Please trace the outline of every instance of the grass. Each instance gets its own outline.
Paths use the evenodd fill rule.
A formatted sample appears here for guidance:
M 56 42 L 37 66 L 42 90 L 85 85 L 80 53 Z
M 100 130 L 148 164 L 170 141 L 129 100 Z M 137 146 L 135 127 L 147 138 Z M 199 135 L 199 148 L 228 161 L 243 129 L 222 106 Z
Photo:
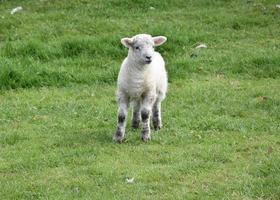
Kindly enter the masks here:
M 280 43 L 279 34 L 280 10 L 275 7 L 278 2 L 273 0 L 239 1 L 184 0 L 147 1 L 143 0 L 131 1 L 126 0 L 34 1 L 4 1 L 0 3 L 0 199 L 259 199 L 276 200 L 280 198 L 280 95 L 279 91 L 280 79 Z M 168 42 L 157 49 L 165 57 L 169 78 L 169 92 L 163 104 L 163 129 L 159 132 L 152 132 L 152 141 L 147 144 L 140 142 L 140 131 L 133 131 L 128 121 L 126 140 L 123 144 L 113 144 L 112 135 L 115 129 L 117 108 L 115 100 L 116 79 L 120 64 L 126 53 L 126 49 L 120 45 L 120 38 L 144 32 L 168 37 Z M 195 46 L 205 42 L 209 48 L 197 50 L 197 57 L 190 57 Z M 10 10 L 17 6 L 23 6 L 23 11 L 10 16 Z M 126 178 L 136 178 L 133 184 L 126 183 Z

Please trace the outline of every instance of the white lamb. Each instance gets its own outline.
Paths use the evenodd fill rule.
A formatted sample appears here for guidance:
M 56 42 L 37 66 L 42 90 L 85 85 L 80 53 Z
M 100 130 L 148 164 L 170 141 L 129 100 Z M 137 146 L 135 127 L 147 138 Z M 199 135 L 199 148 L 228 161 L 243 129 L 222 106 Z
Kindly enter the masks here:
M 153 127 L 158 131 L 161 127 L 161 110 L 160 112 L 161 102 L 165 97 L 167 89 L 167 75 L 164 61 L 160 53 L 154 51 L 154 46 L 158 46 L 164 43 L 167 38 L 163 36 L 152 37 L 151 35 L 144 34 L 140 34 L 130 38 L 124 38 L 120 41 L 125 47 L 129 48 L 128 55 L 123 62 L 118 77 L 117 101 L 119 106 L 118 113 L 117 131 L 112 138 L 117 142 L 121 142 L 124 138 L 127 114 L 130 102 L 134 103 L 133 105 L 132 128 L 139 128 L 140 118 L 140 112 L 143 125 L 141 137 L 145 142 L 151 139 L 150 132 L 150 116 L 152 111 Z

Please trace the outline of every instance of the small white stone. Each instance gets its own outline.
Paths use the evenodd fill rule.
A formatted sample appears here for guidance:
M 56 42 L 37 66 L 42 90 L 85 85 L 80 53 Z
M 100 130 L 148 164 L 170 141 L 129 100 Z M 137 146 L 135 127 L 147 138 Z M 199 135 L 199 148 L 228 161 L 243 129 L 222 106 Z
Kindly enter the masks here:
M 280 9 L 280 4 L 276 5 L 277 6 L 275 7 Z
M 130 178 L 126 178 L 126 182 L 130 184 L 134 183 L 134 177 Z
M 15 14 L 15 13 L 20 11 L 24 9 L 20 6 L 18 7 L 17 7 L 11 10 L 11 13 L 12 15 Z
M 195 49 L 203 48 L 207 48 L 207 45 L 205 44 L 201 44 L 197 46 L 196 45 Z

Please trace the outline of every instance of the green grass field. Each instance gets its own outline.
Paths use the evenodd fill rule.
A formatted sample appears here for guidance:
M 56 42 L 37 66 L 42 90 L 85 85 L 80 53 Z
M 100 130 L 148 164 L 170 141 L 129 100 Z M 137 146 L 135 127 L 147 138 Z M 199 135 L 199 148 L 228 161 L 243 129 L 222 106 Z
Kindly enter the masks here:
M 0 199 L 168 199 L 197 199 L 276 200 L 280 199 L 280 15 L 280 9 L 275 7 L 280 1 L 272 0 L 216 0 L 150 0 L 52 0 L 0 0 Z M 115 100 L 116 80 L 121 61 L 127 55 L 127 50 L 120 43 L 121 38 L 134 35 L 138 33 L 148 33 L 154 35 L 166 35 L 168 42 L 157 49 L 164 56 L 169 77 L 169 89 L 167 97 L 163 104 L 163 129 L 158 132 L 152 131 L 152 141 L 144 144 L 140 139 L 140 130 L 136 131 L 132 130 L 128 121 L 125 143 L 116 144 L 111 140 L 116 127 L 117 107 Z M 199 49 L 196 53 L 198 57 L 191 57 L 194 47 L 202 43 L 207 44 L 208 49 Z M 24 10 L 11 16 L 9 11 L 18 6 L 22 6 Z M 132 184 L 127 183 L 126 178 L 135 178 Z

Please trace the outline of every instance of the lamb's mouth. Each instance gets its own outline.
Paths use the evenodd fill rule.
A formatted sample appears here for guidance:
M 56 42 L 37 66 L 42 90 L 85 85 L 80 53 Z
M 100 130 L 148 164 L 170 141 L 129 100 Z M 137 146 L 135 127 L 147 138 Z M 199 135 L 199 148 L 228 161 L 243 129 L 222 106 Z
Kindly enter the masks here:
M 147 64 L 149 64 L 153 61 L 151 60 L 145 60 L 146 65 Z

